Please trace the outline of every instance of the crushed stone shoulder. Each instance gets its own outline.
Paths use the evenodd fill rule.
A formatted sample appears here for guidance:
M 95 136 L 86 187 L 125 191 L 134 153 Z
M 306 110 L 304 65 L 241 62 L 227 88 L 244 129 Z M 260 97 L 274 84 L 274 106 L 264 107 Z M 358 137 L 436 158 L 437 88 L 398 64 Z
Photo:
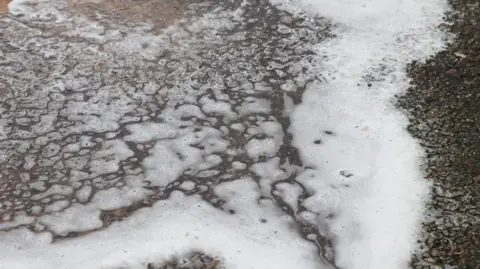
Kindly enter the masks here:
M 413 62 L 408 71 L 412 81 L 412 85 L 406 94 L 399 98 L 398 105 L 410 114 L 410 122 L 409 131 L 419 140 L 426 150 L 426 167 L 427 177 L 433 184 L 432 196 L 426 212 L 426 219 L 423 225 L 423 237 L 420 241 L 421 249 L 412 259 L 412 267 L 416 269 L 446 268 L 465 269 L 480 269 L 480 2 L 476 0 L 449 0 L 453 12 L 446 14 L 448 23 L 439 26 L 455 34 L 455 39 L 447 48 L 424 63 Z

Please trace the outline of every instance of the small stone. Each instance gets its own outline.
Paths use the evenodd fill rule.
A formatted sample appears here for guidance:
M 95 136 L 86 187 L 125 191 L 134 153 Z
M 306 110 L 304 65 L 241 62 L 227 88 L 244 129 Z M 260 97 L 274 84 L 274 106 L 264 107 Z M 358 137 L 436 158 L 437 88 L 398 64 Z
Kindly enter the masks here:
M 461 58 L 465 58 L 468 57 L 464 54 L 459 52 L 455 52 L 454 55 Z
M 348 178 L 352 176 L 353 176 L 353 174 L 345 170 L 341 170 L 343 171 L 340 171 L 340 175 L 344 176 L 344 177 Z
M 457 75 L 457 70 L 455 69 L 450 69 L 446 71 L 446 74 L 451 75 Z

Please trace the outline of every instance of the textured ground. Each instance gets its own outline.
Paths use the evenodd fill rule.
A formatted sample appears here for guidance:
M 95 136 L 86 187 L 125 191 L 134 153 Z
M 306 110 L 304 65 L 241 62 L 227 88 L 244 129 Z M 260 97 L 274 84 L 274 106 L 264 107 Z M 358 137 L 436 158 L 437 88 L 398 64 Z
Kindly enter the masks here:
M 454 41 L 448 48 L 425 63 L 413 63 L 408 71 L 413 79 L 412 86 L 406 95 L 400 99 L 400 106 L 407 108 L 411 115 L 410 132 L 421 140 L 427 151 L 427 174 L 429 179 L 434 182 L 434 187 L 427 220 L 424 225 L 425 238 L 421 241 L 423 250 L 413 259 L 413 268 L 443 268 L 476 269 L 480 268 L 480 18 L 480 2 L 476 0 L 450 0 L 454 12 L 448 15 L 450 24 L 441 25 L 447 30 L 451 30 L 456 36 Z
M 416 175 L 401 170 L 416 171 L 416 147 L 399 123 L 390 125 L 398 118 L 382 103 L 402 86 L 403 73 L 396 69 L 419 48 L 427 54 L 432 48 L 410 46 L 410 36 L 435 40 L 436 33 L 403 31 L 402 20 L 408 21 L 409 14 L 428 25 L 431 14 L 408 1 L 397 10 L 380 1 L 362 4 L 348 3 L 344 6 L 356 11 L 360 27 L 341 12 L 332 13 L 339 21 L 283 11 L 265 0 L 227 1 L 84 0 L 25 1 L 21 10 L 0 17 L 0 235 L 6 244 L 1 257 L 8 261 L 9 241 L 19 234 L 51 243 L 55 262 L 66 264 L 72 259 L 54 256 L 55 251 L 81 237 L 100 253 L 105 250 L 92 235 L 102 236 L 115 243 L 119 236 L 108 234 L 153 215 L 147 223 L 164 230 L 149 236 L 149 229 L 124 234 L 135 247 L 150 239 L 176 244 L 193 232 L 192 237 L 207 237 L 202 244 L 222 246 L 224 238 L 209 233 L 211 224 L 236 241 L 224 246 L 241 258 L 234 246 L 245 237 L 229 232 L 247 227 L 246 248 L 258 246 L 297 266 L 290 256 L 276 253 L 278 249 L 326 268 L 344 268 L 337 265 L 340 251 L 332 245 L 343 241 L 344 262 L 351 262 L 348 268 L 380 268 L 394 245 L 407 265 L 409 240 L 389 240 L 392 229 L 406 239 L 415 223 L 398 213 L 410 214 L 421 206 L 403 207 L 405 189 L 414 196 L 424 183 L 408 185 Z M 413 267 L 430 269 L 449 265 L 477 269 L 479 187 L 477 118 L 479 61 L 478 4 L 471 2 L 451 2 L 460 13 L 451 15 L 452 29 L 460 38 L 446 50 L 425 64 L 412 64 L 410 74 L 414 82 L 407 94 L 398 104 L 410 112 L 412 124 L 409 129 L 428 150 L 428 176 L 436 184 L 423 244 L 423 252 L 414 257 Z M 143 263 L 146 269 L 195 268 L 220 268 L 224 257 L 196 252 Z M 333 28 L 341 35 L 338 48 L 320 49 L 335 37 Z M 6 0 L 0 0 L 0 12 L 7 12 Z M 388 30 L 374 20 L 370 16 L 391 26 Z M 306 98 L 307 87 L 317 85 Z M 254 250 L 242 255 L 261 255 Z M 115 264 L 112 268 L 134 268 Z
M 8 12 L 8 5 L 10 1 L 11 0 L 0 0 L 0 13 L 4 13 Z
M 152 263 L 148 264 L 146 269 L 225 269 L 218 260 L 207 255 L 203 253 L 198 252 L 194 252 L 189 254 L 182 258 L 175 257 L 165 262 L 156 263 Z
M 123 219 L 138 209 L 168 198 L 173 191 L 200 196 L 220 210 L 236 214 L 215 191 L 216 186 L 243 177 L 257 180 L 261 186 L 261 198 L 275 201 L 284 212 L 296 219 L 302 208 L 297 208 L 297 198 L 289 199 L 287 189 L 294 188 L 301 202 L 308 193 L 292 177 L 299 171 L 304 169 L 287 131 L 290 123 L 283 107 L 299 103 L 306 84 L 318 78 L 307 69 L 311 56 L 310 47 L 328 36 L 328 23 L 318 19 L 306 19 L 278 10 L 265 0 L 242 2 L 243 14 L 233 14 L 240 3 L 223 2 L 139 1 L 132 7 L 129 1 L 88 1 L 52 2 L 55 6 L 51 14 L 34 12 L 52 7 L 39 3 L 29 3 L 33 13 L 28 17 L 21 14 L 1 18 L 0 67 L 1 112 L 0 149 L 0 229 L 5 231 L 22 228 L 37 232 L 51 231 L 55 240 L 81 235 L 107 227 L 114 221 Z M 296 228 L 329 260 L 333 259 L 328 240 L 322 238 L 317 229 L 299 219 Z M 172 30 L 156 35 L 172 24 L 178 25 Z M 151 22 L 154 27 L 144 26 L 144 22 Z M 68 20 L 54 21 L 66 15 Z M 200 18 L 204 13 L 211 17 Z M 258 222 L 267 223 L 262 217 Z M 146 40 L 138 46 L 138 40 Z

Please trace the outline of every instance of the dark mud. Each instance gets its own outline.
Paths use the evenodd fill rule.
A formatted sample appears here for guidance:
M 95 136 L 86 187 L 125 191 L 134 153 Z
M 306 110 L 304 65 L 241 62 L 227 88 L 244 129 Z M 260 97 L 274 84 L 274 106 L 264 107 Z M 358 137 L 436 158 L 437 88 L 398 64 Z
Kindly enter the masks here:
M 425 63 L 413 63 L 409 68 L 409 74 L 413 80 L 411 86 L 406 95 L 400 98 L 399 106 L 407 110 L 411 117 L 410 132 L 420 140 L 427 152 L 426 165 L 427 178 L 433 182 L 432 199 L 428 206 L 427 217 L 423 226 L 424 236 L 420 241 L 421 249 L 413 258 L 411 267 L 426 269 L 437 268 L 480 269 L 480 0 L 449 0 L 454 12 L 446 14 L 448 23 L 439 26 L 454 33 L 456 37 L 448 47 Z

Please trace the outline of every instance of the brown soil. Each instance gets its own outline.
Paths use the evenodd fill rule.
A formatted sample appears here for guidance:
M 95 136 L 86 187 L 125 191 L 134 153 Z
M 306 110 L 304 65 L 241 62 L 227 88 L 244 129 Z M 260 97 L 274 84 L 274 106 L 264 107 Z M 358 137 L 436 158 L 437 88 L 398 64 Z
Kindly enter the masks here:
M 8 4 L 12 1 L 10 0 L 0 0 L 0 14 L 3 13 L 8 13 Z
M 104 15 L 115 17 L 128 22 L 135 23 L 146 22 L 153 23 L 155 27 L 163 28 L 171 24 L 175 21 L 182 18 L 187 8 L 191 2 L 190 0 L 68 0 L 68 6 L 71 11 L 79 13 L 91 17 L 95 16 L 95 13 L 101 13 Z

